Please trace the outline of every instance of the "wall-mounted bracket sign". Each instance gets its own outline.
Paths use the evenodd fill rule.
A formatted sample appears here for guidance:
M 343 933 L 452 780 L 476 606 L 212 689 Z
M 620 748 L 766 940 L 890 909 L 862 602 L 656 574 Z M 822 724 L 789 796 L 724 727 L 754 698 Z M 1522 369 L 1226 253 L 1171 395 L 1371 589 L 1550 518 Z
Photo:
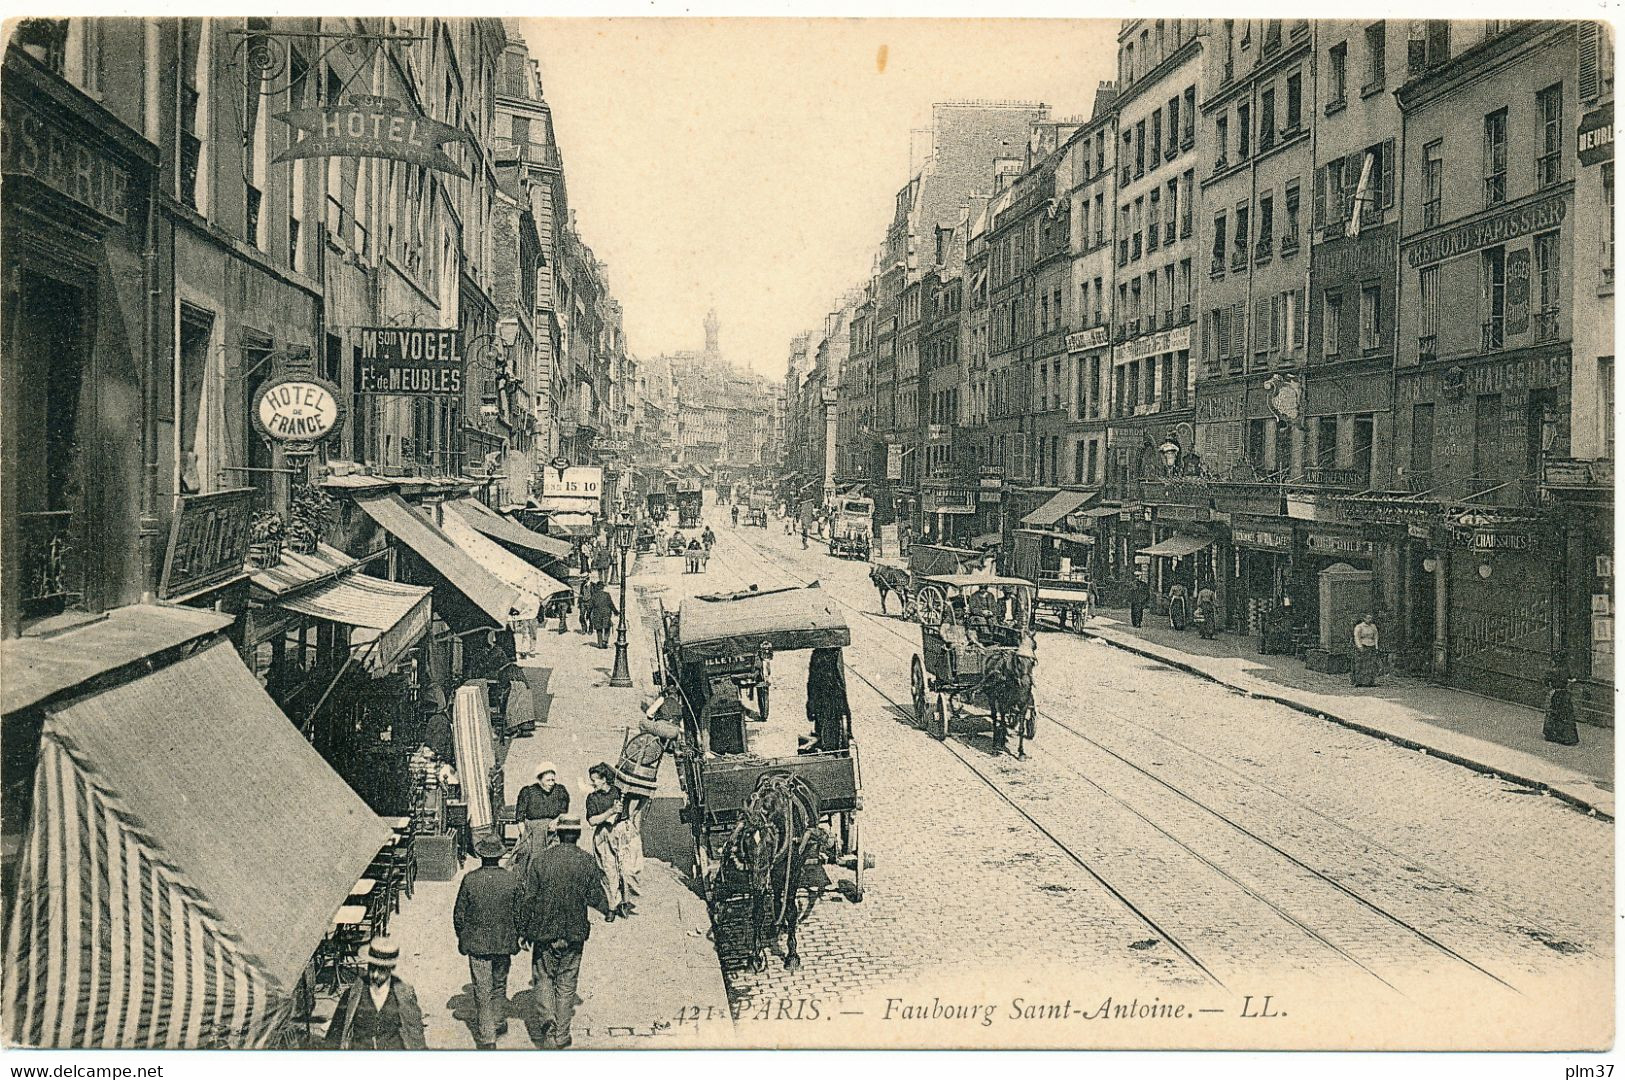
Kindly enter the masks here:
M 457 396 L 463 393 L 465 364 L 462 352 L 462 331 L 454 328 L 400 327 L 357 327 L 356 331 L 360 352 L 357 373 L 357 385 L 362 394 Z
M 253 402 L 252 415 L 256 427 L 266 439 L 281 446 L 288 454 L 311 454 L 318 443 L 336 434 L 343 424 L 345 412 L 340 388 L 327 380 L 307 375 L 290 375 L 270 380 L 260 387 Z
M 288 111 L 276 117 L 296 129 L 295 140 L 272 160 L 276 161 L 335 156 L 368 157 L 397 160 L 466 178 L 464 170 L 443 151 L 442 144 L 463 141 L 474 143 L 471 133 L 430 119 L 400 99 L 370 95 L 352 95 L 342 103 Z

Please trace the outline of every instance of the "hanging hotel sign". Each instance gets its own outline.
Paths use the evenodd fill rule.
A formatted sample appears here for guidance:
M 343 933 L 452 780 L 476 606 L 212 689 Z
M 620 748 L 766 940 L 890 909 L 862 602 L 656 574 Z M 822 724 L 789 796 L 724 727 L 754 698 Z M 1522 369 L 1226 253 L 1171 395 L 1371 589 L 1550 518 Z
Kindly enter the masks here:
M 256 392 L 251 412 L 256 427 L 265 438 L 282 446 L 287 453 L 312 454 L 316 444 L 335 434 L 343 424 L 344 410 L 340 389 L 327 380 L 307 375 L 290 375 L 268 381 Z
M 464 367 L 461 330 L 453 328 L 399 327 L 357 327 L 355 331 L 359 339 L 360 356 L 357 372 L 357 385 L 362 394 L 457 396 L 463 393 Z
M 1407 245 L 1407 263 L 1413 269 L 1471 253 L 1529 233 L 1550 229 L 1561 225 L 1566 213 L 1566 196 L 1557 195 L 1444 231 Z
M 164 600 L 194 593 L 227 580 L 242 573 L 251 533 L 250 527 L 254 508 L 254 489 L 244 488 L 199 495 L 177 496 L 157 597 Z
M 296 130 L 294 141 L 272 160 L 277 161 L 334 156 L 367 157 L 397 160 L 466 178 L 465 171 L 442 150 L 443 143 L 458 141 L 475 142 L 471 133 L 432 120 L 399 99 L 366 95 L 352 95 L 343 103 L 289 111 L 276 117 Z

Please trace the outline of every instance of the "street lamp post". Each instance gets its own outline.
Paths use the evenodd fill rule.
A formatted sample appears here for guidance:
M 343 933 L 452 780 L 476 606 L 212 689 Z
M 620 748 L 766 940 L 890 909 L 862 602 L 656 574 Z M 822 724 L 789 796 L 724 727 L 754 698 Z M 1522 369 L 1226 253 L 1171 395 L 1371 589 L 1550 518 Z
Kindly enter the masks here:
M 614 526 L 614 540 L 619 553 L 620 595 L 618 624 L 613 665 L 609 685 L 613 687 L 628 688 L 633 685 L 629 672 L 627 618 L 627 556 L 633 542 L 634 526 L 629 514 L 622 513 Z

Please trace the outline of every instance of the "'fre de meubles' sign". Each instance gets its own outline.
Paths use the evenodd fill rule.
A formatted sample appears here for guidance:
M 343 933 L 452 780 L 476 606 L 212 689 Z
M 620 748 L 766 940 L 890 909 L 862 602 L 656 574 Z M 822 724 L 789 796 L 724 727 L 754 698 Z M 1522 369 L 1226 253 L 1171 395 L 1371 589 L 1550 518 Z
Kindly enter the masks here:
M 360 356 L 357 375 L 358 389 L 364 394 L 439 395 L 455 396 L 462 394 L 464 369 L 461 331 L 457 329 L 402 327 L 360 327 L 355 330 L 359 338 Z
M 444 151 L 441 144 L 458 141 L 475 142 L 471 133 L 430 119 L 414 108 L 398 99 L 368 95 L 353 95 L 343 103 L 284 112 L 276 118 L 296 129 L 295 140 L 272 160 L 285 161 L 303 158 L 340 156 L 381 158 L 403 161 L 466 178 L 466 174 Z

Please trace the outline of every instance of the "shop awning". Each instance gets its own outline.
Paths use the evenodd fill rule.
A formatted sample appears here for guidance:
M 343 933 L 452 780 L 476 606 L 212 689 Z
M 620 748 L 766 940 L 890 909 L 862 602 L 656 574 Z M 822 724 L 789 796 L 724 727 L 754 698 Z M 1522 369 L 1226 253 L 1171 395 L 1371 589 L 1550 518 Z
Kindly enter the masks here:
M 19 866 L 19 894 L 33 901 L 19 906 L 6 949 L 7 1035 L 13 1043 L 55 1047 L 250 1047 L 262 1045 L 292 1010 L 292 989 L 339 907 L 390 833 L 277 708 L 228 643 L 222 641 L 138 679 L 47 708 L 35 781 L 35 808 Z
M 1069 543 L 1082 544 L 1095 544 L 1095 538 L 1092 534 L 1082 533 L 1071 533 L 1045 529 L 1023 529 L 1018 531 L 1029 535 L 1057 540 Z
M 285 547 L 276 564 L 268 568 L 254 571 L 251 576 L 253 587 L 275 598 L 308 587 L 316 582 L 336 578 L 358 566 L 357 561 L 335 548 L 319 543 L 315 552 L 303 555 Z
M 0 713 L 10 713 L 33 705 L 111 671 L 222 630 L 234 621 L 233 617 L 209 610 L 151 605 L 132 605 L 108 611 L 104 616 L 52 637 L 22 637 L 0 642 Z
M 970 542 L 970 546 L 974 549 L 984 549 L 999 546 L 1002 542 L 1002 536 L 997 533 L 985 533 L 973 537 Z
M 493 825 L 490 774 L 497 761 L 493 741 L 493 731 L 486 690 L 482 682 L 467 683 L 457 689 L 453 704 L 453 736 L 458 769 L 468 812 L 468 825 L 473 830 L 487 829 Z
M 360 628 L 374 633 L 359 635 L 353 645 L 375 640 L 364 652 L 366 667 L 377 670 L 387 668 L 428 629 L 431 616 L 431 588 L 384 580 L 361 574 L 349 574 L 327 583 L 279 600 L 278 606 L 310 617 Z
M 1191 555 L 1210 546 L 1214 542 L 1209 538 L 1176 533 L 1175 535 L 1149 547 L 1139 550 L 1138 554 L 1154 556 L 1179 558 Z
M 502 581 L 520 592 L 523 599 L 516 617 L 521 620 L 535 618 L 543 605 L 552 598 L 570 592 L 568 587 L 502 547 L 465 523 L 455 514 L 447 513 L 443 519 L 443 529 L 476 563 Z
M 540 535 L 510 519 L 494 512 L 474 499 L 458 499 L 444 505 L 448 512 L 455 513 L 467 524 L 488 537 L 547 557 L 552 560 L 567 559 L 572 552 L 571 545 L 554 538 Z
M 1045 504 L 1022 518 L 1022 524 L 1043 527 L 1056 524 L 1095 498 L 1098 492 L 1094 491 L 1077 492 L 1073 491 L 1062 491 L 1051 497 Z
M 486 615 L 503 627 L 524 619 L 518 591 L 479 564 L 445 533 L 412 508 L 395 493 L 358 497 L 357 504 L 380 525 L 413 551 Z
M 1076 512 L 1078 516 L 1092 521 L 1117 517 L 1122 509 L 1119 505 L 1086 508 Z
M 548 528 L 555 536 L 570 538 L 592 537 L 596 531 L 591 515 L 583 514 L 554 514 L 549 518 Z

